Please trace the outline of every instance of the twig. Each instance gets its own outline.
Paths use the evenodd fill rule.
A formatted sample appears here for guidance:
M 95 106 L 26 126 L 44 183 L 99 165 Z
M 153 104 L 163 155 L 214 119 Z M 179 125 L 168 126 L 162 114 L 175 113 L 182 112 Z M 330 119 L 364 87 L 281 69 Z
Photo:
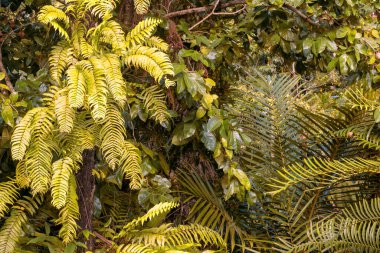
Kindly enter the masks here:
M 215 11 L 217 7 L 219 4 L 220 0 L 217 0 L 213 7 L 212 11 L 208 14 L 202 19 L 191 27 L 189 28 L 189 32 L 190 31 L 202 23 L 215 13 Z
M 11 93 L 14 93 L 15 91 L 13 86 L 7 73 L 7 71 L 4 66 L 2 56 L 2 51 L 0 47 L 0 71 L 3 72 L 4 72 L 5 76 L 4 81 L 5 79 L 5 82 Z
M 102 235 L 100 234 L 96 231 L 92 231 L 93 234 L 99 239 L 110 247 L 112 246 L 112 241 L 111 241 L 107 239 Z
M 315 26 L 319 27 L 320 25 L 319 23 L 314 21 L 309 17 L 296 8 L 288 4 L 284 3 L 283 6 L 285 8 L 293 12 L 299 16 L 304 20 L 314 26 Z
M 194 8 L 183 10 L 172 12 L 165 15 L 164 17 L 169 19 L 172 18 L 189 14 L 206 12 L 213 9 L 215 5 L 209 5 L 211 6 L 207 6 Z M 220 8 L 225 8 L 236 5 L 246 4 L 246 0 L 234 0 L 224 4 L 219 5 L 222 7 Z
M 245 10 L 247 6 L 248 5 L 244 5 L 242 8 L 236 11 L 232 12 L 217 12 L 212 15 L 234 15 L 239 13 Z

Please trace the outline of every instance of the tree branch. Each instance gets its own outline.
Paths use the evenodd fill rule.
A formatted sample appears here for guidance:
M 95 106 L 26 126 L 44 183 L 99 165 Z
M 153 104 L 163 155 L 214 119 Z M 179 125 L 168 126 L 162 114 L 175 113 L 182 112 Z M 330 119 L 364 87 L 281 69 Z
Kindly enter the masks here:
M 195 27 L 199 25 L 206 20 L 211 16 L 213 15 L 216 9 L 219 4 L 220 0 L 217 0 L 216 3 L 215 3 L 213 8 L 212 11 L 201 20 L 195 24 L 191 27 L 189 28 L 189 32 L 190 31 L 195 28 Z
M 5 75 L 5 79 L 4 77 L 5 82 L 11 93 L 15 92 L 14 88 L 7 73 L 7 71 L 4 66 L 2 56 L 2 51 L 0 47 L 0 70 L 2 73 L 3 71 Z
M 194 8 L 183 10 L 172 12 L 165 15 L 164 17 L 169 19 L 172 18 L 189 14 L 206 12 L 213 9 L 215 5 L 209 5 L 211 6 L 207 6 Z M 225 8 L 236 5 L 246 4 L 246 0 L 234 0 L 224 4 L 221 4 L 221 8 Z
M 317 22 L 313 21 L 310 17 L 306 16 L 306 15 L 296 8 L 288 4 L 284 3 L 283 6 L 285 8 L 293 12 L 299 16 L 304 20 L 314 26 L 320 27 L 319 26 L 321 25 Z

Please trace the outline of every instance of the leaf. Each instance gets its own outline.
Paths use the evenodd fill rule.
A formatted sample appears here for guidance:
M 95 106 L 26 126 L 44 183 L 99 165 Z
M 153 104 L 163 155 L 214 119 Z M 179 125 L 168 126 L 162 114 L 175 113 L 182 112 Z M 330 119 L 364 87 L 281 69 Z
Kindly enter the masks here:
M 249 179 L 245 173 L 245 172 L 240 169 L 234 169 L 233 173 L 234 175 L 244 187 L 246 190 L 250 190 L 251 188 L 251 184 L 249 180 Z
M 379 123 L 380 121 L 380 108 L 379 107 L 375 109 L 374 112 L 374 119 L 376 123 Z
M 0 80 L 3 80 L 4 79 L 6 75 L 5 76 L 5 72 L 0 72 Z
M 207 112 L 204 108 L 204 106 L 203 108 L 202 106 L 198 108 L 196 114 L 196 118 L 199 119 L 203 118 L 203 117 L 206 113 Z
M 208 121 L 206 128 L 208 132 L 211 132 L 215 130 L 221 126 L 222 122 L 220 119 L 214 116 L 215 117 L 210 118 Z
M 309 38 L 308 38 L 304 40 L 303 43 L 303 53 L 306 58 L 311 52 L 311 49 L 313 45 L 313 39 Z
M 3 119 L 6 124 L 12 127 L 14 127 L 13 108 L 9 105 L 3 105 L 2 111 L 1 114 Z
M 9 87 L 7 85 L 3 84 L 0 83 L 0 88 L 2 89 L 6 89 L 4 90 L 10 91 Z
M 214 134 L 210 132 L 207 132 L 203 131 L 201 140 L 204 144 L 207 149 L 211 151 L 213 151 L 215 149 L 216 145 L 216 138 Z

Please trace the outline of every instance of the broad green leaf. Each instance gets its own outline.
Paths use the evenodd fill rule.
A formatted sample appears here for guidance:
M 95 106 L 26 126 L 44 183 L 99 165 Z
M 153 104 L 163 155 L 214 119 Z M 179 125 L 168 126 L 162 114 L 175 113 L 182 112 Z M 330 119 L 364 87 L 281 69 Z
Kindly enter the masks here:
M 206 128 L 208 132 L 211 132 L 215 130 L 221 126 L 222 122 L 220 119 L 214 116 L 215 117 L 210 118 L 208 121 Z
M 14 120 L 13 116 L 14 116 L 12 107 L 9 105 L 3 105 L 1 114 L 3 119 L 6 124 L 12 127 L 14 127 Z

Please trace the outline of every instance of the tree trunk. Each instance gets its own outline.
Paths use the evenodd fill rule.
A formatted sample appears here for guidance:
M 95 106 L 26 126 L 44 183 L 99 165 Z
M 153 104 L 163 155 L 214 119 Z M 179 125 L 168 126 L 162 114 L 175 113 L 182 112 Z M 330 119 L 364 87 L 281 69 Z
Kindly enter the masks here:
M 80 216 L 79 225 L 82 230 L 86 230 L 92 231 L 93 227 L 92 226 L 93 206 L 94 200 L 95 184 L 95 180 L 92 174 L 92 170 L 95 165 L 95 149 L 85 150 L 82 155 L 83 159 L 83 164 L 80 170 L 76 176 L 78 186 L 77 189 L 79 208 Z M 88 240 L 87 240 L 82 236 L 81 240 L 86 244 L 87 250 L 91 251 L 94 247 L 94 238 L 90 236 Z

